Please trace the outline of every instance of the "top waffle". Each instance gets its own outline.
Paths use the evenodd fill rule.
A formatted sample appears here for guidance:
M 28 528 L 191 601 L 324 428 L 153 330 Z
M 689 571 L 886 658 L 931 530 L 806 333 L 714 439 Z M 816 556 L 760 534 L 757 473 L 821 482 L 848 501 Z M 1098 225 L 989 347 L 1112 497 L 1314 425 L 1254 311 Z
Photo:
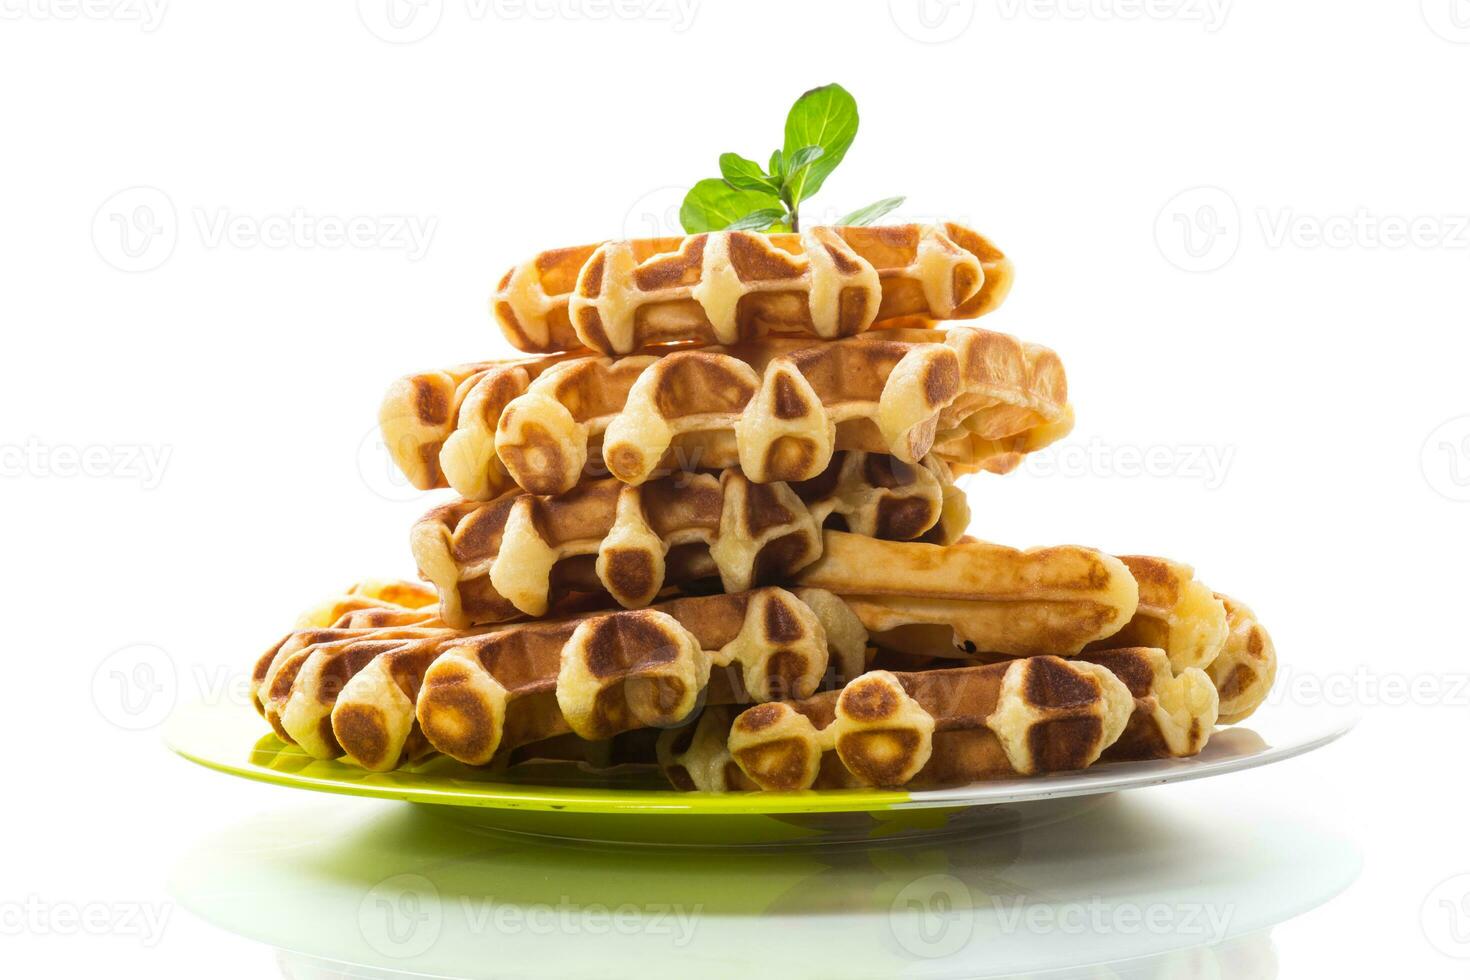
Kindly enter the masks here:
M 607 354 L 628 353 L 648 345 L 684 341 L 729 345 L 770 333 L 802 333 L 829 340 L 862 332 L 878 321 L 913 315 L 937 319 L 970 318 L 989 312 L 1002 302 L 1014 275 L 1008 258 L 984 237 L 962 225 L 948 224 L 875 227 L 817 227 L 801 233 L 767 235 L 740 231 L 621 241 L 547 251 L 505 273 L 491 304 L 508 342 L 527 352 L 567 351 L 585 347 Z

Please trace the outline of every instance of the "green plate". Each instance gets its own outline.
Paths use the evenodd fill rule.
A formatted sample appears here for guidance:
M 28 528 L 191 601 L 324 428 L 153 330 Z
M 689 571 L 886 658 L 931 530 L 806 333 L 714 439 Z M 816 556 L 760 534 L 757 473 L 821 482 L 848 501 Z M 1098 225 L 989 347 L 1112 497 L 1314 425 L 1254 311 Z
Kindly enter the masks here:
M 633 767 L 597 774 L 566 764 L 520 766 L 509 772 L 473 768 L 439 756 L 387 773 L 372 773 L 340 762 L 315 759 L 285 743 L 247 705 L 197 703 L 177 711 L 166 728 L 165 741 L 175 752 L 201 765 L 234 775 L 290 787 L 456 808 L 458 818 L 510 831 L 587 840 L 645 841 L 663 843 L 719 843 L 857 839 L 973 830 L 986 805 L 1098 794 L 1237 771 L 1284 759 L 1326 744 L 1351 729 L 1354 717 L 1288 709 L 1261 726 L 1283 737 L 1271 745 L 1250 729 L 1230 728 L 1217 733 L 1204 753 L 1192 759 L 1098 765 L 1084 771 L 989 782 L 951 789 L 914 791 L 840 790 L 789 792 L 686 793 L 668 789 L 655 770 Z

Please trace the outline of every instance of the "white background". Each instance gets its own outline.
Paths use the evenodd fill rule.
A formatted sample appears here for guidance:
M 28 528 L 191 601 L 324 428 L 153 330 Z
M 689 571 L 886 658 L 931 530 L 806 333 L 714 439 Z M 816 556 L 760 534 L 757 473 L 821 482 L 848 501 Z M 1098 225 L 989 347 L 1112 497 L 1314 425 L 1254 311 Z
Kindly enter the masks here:
M 1189 560 L 1208 584 L 1249 601 L 1272 630 L 1283 658 L 1283 696 L 1316 704 L 1313 672 L 1333 681 L 1326 700 L 1361 702 L 1368 718 L 1346 742 L 1275 769 L 1228 777 L 1235 793 L 1332 821 L 1362 846 L 1365 870 L 1347 894 L 1276 931 L 1281 976 L 1462 974 L 1470 951 L 1470 894 L 1446 878 L 1470 870 L 1464 827 L 1466 518 L 1470 516 L 1468 91 L 1470 87 L 1470 6 L 1462 0 L 1237 1 L 953 0 L 815 3 L 630 0 L 610 14 L 569 1 L 500 6 L 433 0 L 395 29 L 377 2 L 157 3 L 0 0 L 0 281 L 3 582 L 11 635 L 0 903 L 155 905 L 177 854 L 209 828 L 297 802 L 288 791 L 237 782 L 187 765 L 162 749 L 157 725 L 176 701 L 229 695 L 244 667 L 311 600 L 366 575 L 410 574 L 405 531 L 429 501 L 393 480 L 373 438 L 377 398 L 397 374 L 504 353 L 485 302 L 502 269 L 542 248 L 669 227 L 682 191 L 729 149 L 763 160 L 778 143 L 785 109 L 802 89 L 836 79 L 857 96 L 863 124 L 847 160 L 810 207 L 832 215 L 891 193 L 909 195 L 896 220 L 947 217 L 976 225 L 1017 261 L 1016 291 L 986 325 L 1055 347 L 1067 365 L 1079 423 L 1069 441 L 1011 477 L 973 483 L 974 533 L 1017 546 L 1071 541 Z M 175 911 L 160 942 L 6 925 L 0 955 L 13 975 L 264 976 L 272 954 Z M 362 218 L 367 242 L 333 246 L 320 225 Z M 260 242 L 295 214 L 307 230 Z M 394 229 L 405 220 L 428 234 L 412 244 Z M 153 473 L 131 461 L 139 452 L 167 462 Z

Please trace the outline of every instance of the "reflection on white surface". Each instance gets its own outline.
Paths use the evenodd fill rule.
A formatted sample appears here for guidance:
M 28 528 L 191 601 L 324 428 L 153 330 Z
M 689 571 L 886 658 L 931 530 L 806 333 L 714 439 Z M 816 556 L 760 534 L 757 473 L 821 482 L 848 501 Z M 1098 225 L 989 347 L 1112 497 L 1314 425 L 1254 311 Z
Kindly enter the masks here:
M 1149 956 L 1122 963 L 1101 964 L 1036 974 L 1014 974 L 1001 980 L 1163 980 L 1275 980 L 1278 976 L 1276 956 L 1269 932 L 1261 932 L 1219 944 Z M 423 975 L 333 962 L 283 950 L 278 953 L 280 971 L 285 980 L 395 980 Z M 609 969 L 608 976 L 621 975 Z
M 183 906 L 216 925 L 277 948 L 288 977 L 688 976 L 1003 977 L 1064 971 L 1056 976 L 1258 978 L 1274 975 L 1270 927 L 1323 903 L 1352 882 L 1359 865 L 1356 848 L 1327 831 L 1226 793 L 1156 792 L 996 808 L 985 828 L 971 836 L 929 842 L 764 849 L 675 849 L 560 843 L 469 827 L 426 808 L 345 801 L 297 809 L 243 823 L 201 843 L 175 871 L 172 888 Z

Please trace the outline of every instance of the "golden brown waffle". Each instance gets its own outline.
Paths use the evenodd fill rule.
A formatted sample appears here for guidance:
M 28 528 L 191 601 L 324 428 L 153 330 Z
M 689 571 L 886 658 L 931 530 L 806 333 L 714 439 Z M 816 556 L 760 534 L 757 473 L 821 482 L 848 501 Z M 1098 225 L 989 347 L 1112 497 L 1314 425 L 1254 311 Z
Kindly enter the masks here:
M 419 627 L 354 630 L 314 630 L 290 636 L 257 665 L 257 705 L 279 735 L 317 758 L 341 758 L 368 769 L 385 770 L 433 749 L 472 764 L 487 764 L 497 751 L 570 732 L 596 740 L 636 727 L 667 727 L 685 719 L 703 698 L 711 703 L 755 701 L 813 693 L 826 676 L 853 677 L 866 667 L 866 631 L 841 601 L 818 590 L 767 590 L 684 598 L 645 609 L 530 622 L 477 633 Z
M 585 477 L 611 476 L 634 485 L 673 470 L 740 468 L 754 483 L 803 481 L 821 475 L 839 449 L 886 453 L 913 464 L 930 452 L 965 469 L 1007 472 L 1026 454 L 1065 434 L 1072 421 L 1064 370 L 1054 352 L 971 326 L 946 330 L 886 330 L 833 342 L 772 338 L 731 348 L 684 349 L 662 354 L 476 365 L 402 379 L 391 388 L 379 413 L 385 441 L 395 461 L 417 487 L 451 486 L 467 499 L 488 500 L 515 486 L 537 494 L 565 493 Z
M 1123 563 L 1137 584 L 1137 608 L 1120 628 L 1089 642 L 1089 650 L 1147 646 L 1165 649 L 1176 672 L 1189 667 L 1207 667 L 1223 649 L 1227 634 L 1225 607 L 1209 589 L 1194 579 L 1191 567 L 1165 559 L 1141 556 L 1124 556 L 1111 560 Z M 871 617 L 864 617 L 880 646 L 914 655 L 966 658 L 1003 651 L 970 641 L 956 631 L 951 637 L 940 625 L 924 624 L 888 626 Z M 817 576 L 809 584 L 831 589 L 833 581 Z M 1064 655 L 1077 652 L 1056 647 L 1041 651 Z M 834 590 L 848 596 L 848 590 L 840 587 Z
M 647 605 L 666 587 L 716 577 L 728 593 L 786 579 L 820 555 L 822 526 L 834 521 L 860 534 L 892 539 L 954 540 L 969 521 L 964 496 L 953 487 L 945 466 L 929 459 L 914 467 L 883 455 L 839 452 L 823 475 L 801 483 L 752 484 L 738 470 L 674 475 L 631 486 L 610 479 L 586 482 L 563 494 L 545 497 L 514 491 L 488 503 L 460 501 L 435 508 L 417 523 L 410 538 L 421 575 L 439 590 L 442 620 L 456 628 L 546 614 L 548 603 L 571 592 L 605 593 L 627 609 Z
M 789 575 L 787 583 L 836 593 L 883 645 L 928 654 L 941 647 L 957 657 L 960 650 L 1014 656 L 1078 654 L 1088 644 L 1111 637 L 1136 614 L 1139 589 L 1126 565 L 1117 559 L 1086 548 L 1062 546 L 1024 551 L 967 539 L 947 545 L 882 540 L 848 532 L 829 530 L 822 532 L 822 557 Z M 702 564 L 694 560 L 677 577 L 686 581 L 718 575 L 718 569 L 706 554 Z
M 419 583 L 397 580 L 372 580 L 360 581 L 348 588 L 343 594 L 328 599 L 306 611 L 298 619 L 296 629 L 325 628 L 335 626 L 349 613 L 359 611 L 380 610 L 399 619 L 427 619 L 435 614 L 434 606 L 438 597 L 433 589 Z
M 526 352 L 567 351 L 585 347 L 604 354 L 625 354 L 653 344 L 683 341 L 728 345 L 774 333 L 800 333 L 828 340 L 860 333 L 879 320 L 915 315 L 944 320 L 977 317 L 1001 304 L 1014 277 L 1009 260 L 984 237 L 958 224 L 873 227 L 817 227 L 800 234 L 762 234 L 738 231 L 613 242 L 547 251 L 505 273 L 490 304 L 508 342 Z
M 619 733 L 608 739 L 587 740 L 570 733 L 531 743 L 498 754 L 492 765 L 514 766 L 529 763 L 562 762 L 575 763 L 586 771 L 604 772 L 624 766 L 657 766 L 656 746 L 659 736 L 668 729 L 642 728 Z M 704 711 L 719 711 L 737 707 L 721 705 L 707 707 Z
M 709 709 L 696 723 L 660 736 L 658 758 L 672 784 L 679 788 L 709 790 L 746 789 L 789 790 L 870 786 L 926 788 L 1085 768 L 1097 761 L 1120 761 L 1193 755 L 1203 747 L 1215 722 L 1215 690 L 1197 668 L 1175 679 L 1161 650 L 1134 648 L 1100 654 L 1100 662 L 1038 656 L 1004 663 L 906 673 L 871 671 L 841 689 L 802 700 L 761 704 L 732 717 L 733 708 Z
M 1139 586 L 1139 608 L 1134 618 L 1117 633 L 1093 647 L 1146 646 L 1165 649 L 1175 672 L 1190 667 L 1207 668 L 1223 649 L 1227 636 L 1227 619 L 1224 605 L 1209 588 L 1194 578 L 1193 569 L 1187 565 L 1162 558 L 1143 556 L 1120 556 L 1120 560 L 1130 569 Z
M 1103 761 L 1117 761 L 1194 756 L 1202 750 L 1213 732 L 1219 717 L 1220 698 L 1213 683 L 1202 669 L 1190 667 L 1176 674 L 1165 651 L 1148 647 L 1123 647 L 1116 649 L 1083 653 L 1078 659 L 1105 667 L 1125 684 L 1134 697 L 1134 709 L 1122 736 L 1102 754 Z
M 916 542 L 884 541 L 830 530 L 824 534 L 823 556 L 796 574 L 797 583 L 838 593 L 882 644 L 919 653 L 958 649 L 1014 656 L 1076 654 L 1091 642 L 1109 638 L 1134 617 L 1140 596 L 1127 566 L 1117 559 L 1086 548 L 1063 546 L 1023 551 L 969 539 L 945 546 Z
M 460 459 L 444 446 L 459 427 L 485 426 L 491 434 L 505 405 L 525 391 L 533 379 L 567 358 L 554 355 L 545 357 L 474 363 L 403 377 L 392 384 L 379 409 L 379 428 L 390 456 L 413 486 L 427 490 L 454 484 L 465 496 L 485 500 L 513 484 L 503 466 L 493 456 L 480 460 Z M 454 477 L 446 474 L 447 464 Z
M 1100 762 L 1192 757 L 1204 748 L 1216 723 L 1219 700 L 1214 687 L 1199 669 L 1188 669 L 1176 678 L 1163 651 L 1149 648 L 1124 648 L 1076 658 L 1107 668 L 1133 695 L 1132 711 L 1120 736 L 1098 756 Z M 598 743 L 567 736 L 528 746 L 507 760 L 512 764 L 530 760 L 575 762 L 587 769 L 603 771 L 620 766 L 658 764 L 675 789 L 722 791 L 759 789 L 762 785 L 743 772 L 731 751 L 731 727 L 742 708 L 735 705 L 709 706 L 694 722 L 670 731 L 637 730 Z M 965 713 L 972 701 L 959 708 L 941 704 L 943 711 L 960 719 L 936 720 L 929 757 L 909 786 L 953 785 L 1019 775 L 998 735 Z M 752 737 L 758 774 L 776 770 L 779 779 L 787 777 L 783 765 L 794 756 L 804 779 L 807 767 L 805 751 L 781 742 L 777 723 L 778 738 Z M 836 788 L 864 784 L 825 740 L 813 788 Z M 799 707 L 797 712 L 830 725 L 838 718 L 832 694 L 817 696 L 824 705 Z M 1055 759 L 1068 751 L 1057 747 L 1065 736 L 1064 724 L 1046 728 L 1044 753 Z M 927 678 L 928 686 L 951 684 L 956 692 L 983 690 L 972 681 L 948 681 L 941 677 Z M 913 744 L 901 727 L 892 734 L 896 758 Z
M 744 776 L 759 789 L 782 790 L 845 786 L 924 787 L 1083 768 L 1095 761 L 1125 730 L 1135 698 L 1118 678 L 1101 666 L 1051 657 L 1033 657 L 1002 664 L 908 673 L 872 671 L 836 690 L 802 700 L 759 705 L 736 716 L 724 748 Z M 682 755 L 691 780 L 714 767 L 701 760 L 692 767 L 676 747 L 665 755 L 672 760 Z M 707 739 L 719 758 L 717 737 Z
M 1238 723 L 1249 717 L 1266 699 L 1275 680 L 1277 669 L 1277 654 L 1270 636 L 1260 624 L 1249 607 L 1227 596 L 1215 594 L 1223 604 L 1228 618 L 1228 634 L 1222 650 L 1205 668 L 1220 694 L 1220 722 L 1226 724 Z

